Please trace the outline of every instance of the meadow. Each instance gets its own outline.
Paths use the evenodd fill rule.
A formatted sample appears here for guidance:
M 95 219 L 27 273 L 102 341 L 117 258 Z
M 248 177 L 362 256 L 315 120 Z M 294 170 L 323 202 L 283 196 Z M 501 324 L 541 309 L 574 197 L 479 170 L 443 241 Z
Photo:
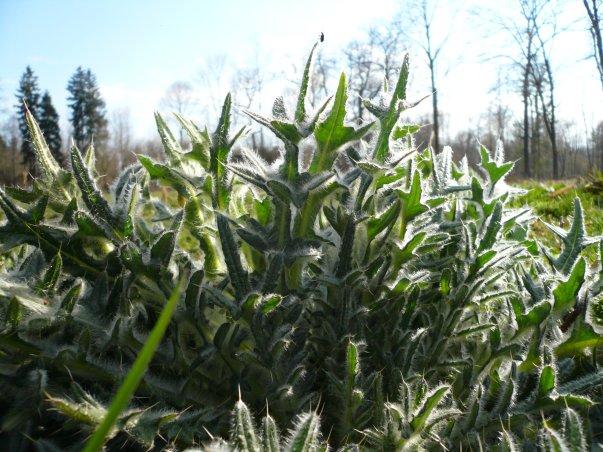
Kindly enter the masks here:
M 603 342 L 603 274 L 598 182 L 537 184 L 525 194 L 504 181 L 515 165 L 505 159 L 503 144 L 479 148 L 479 165 L 474 169 L 447 147 L 440 152 L 416 147 L 414 137 L 419 128 L 400 119 L 407 106 L 408 57 L 395 80 L 377 101 L 363 101 L 375 120 L 358 127 L 347 123 L 348 80 L 342 73 L 335 94 L 315 106 L 306 101 L 314 48 L 306 64 L 297 99 L 276 99 L 270 116 L 250 111 L 246 114 L 281 140 L 281 158 L 270 165 L 252 149 L 241 148 L 237 161 L 228 157 L 247 130 L 231 128 L 231 95 L 226 95 L 217 127 L 211 132 L 176 114 L 192 145 L 184 149 L 159 113 L 155 118 L 166 156 L 161 161 L 142 154 L 104 192 L 98 182 L 94 148 L 71 149 L 69 170 L 56 163 L 32 114 L 26 116 L 41 172 L 30 188 L 0 188 L 0 207 L 6 217 L 0 228 L 3 267 L 0 287 L 0 441 L 11 450 L 231 450 L 248 451 L 381 450 L 585 450 L 598 445 L 602 434 L 600 347 Z M 313 148 L 306 164 L 299 156 L 303 144 Z

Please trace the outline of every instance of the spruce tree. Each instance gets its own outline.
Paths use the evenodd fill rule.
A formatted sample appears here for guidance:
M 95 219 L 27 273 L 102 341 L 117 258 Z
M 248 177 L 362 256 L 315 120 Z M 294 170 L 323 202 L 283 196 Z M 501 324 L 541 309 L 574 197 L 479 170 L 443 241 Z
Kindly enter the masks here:
M 52 103 L 51 97 L 47 90 L 43 96 L 41 101 L 38 122 L 51 152 L 55 158 L 60 164 L 64 164 L 65 159 L 62 150 L 62 141 L 59 123 L 59 117 Z
M 27 67 L 21 78 L 18 89 L 16 93 L 17 101 L 16 105 L 19 128 L 22 140 L 21 148 L 22 162 L 31 175 L 35 176 L 36 168 L 35 169 L 36 156 L 34 148 L 30 140 L 26 119 L 26 109 L 28 108 L 35 118 L 39 120 L 40 102 L 40 94 L 37 77 L 29 65 Z
M 70 119 L 73 130 L 73 138 L 78 148 L 83 149 L 89 145 L 94 138 L 97 141 L 106 139 L 107 133 L 107 125 L 105 103 L 100 93 L 97 83 L 96 78 L 92 73 L 90 69 L 85 70 L 79 66 L 67 85 L 67 89 L 71 95 L 68 98 L 68 105 L 71 112 Z

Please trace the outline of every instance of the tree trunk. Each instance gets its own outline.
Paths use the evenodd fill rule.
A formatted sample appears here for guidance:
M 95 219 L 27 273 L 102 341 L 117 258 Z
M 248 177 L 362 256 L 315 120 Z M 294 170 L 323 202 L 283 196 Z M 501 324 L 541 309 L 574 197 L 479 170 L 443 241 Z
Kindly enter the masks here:
M 601 33 L 599 12 L 597 2 L 596 0 L 592 0 L 592 9 L 588 0 L 583 0 L 583 3 L 587 11 L 588 16 L 591 23 L 591 27 L 590 29 L 593 41 L 594 53 L 593 55 L 596 63 L 600 78 L 601 83 L 603 88 L 603 39 Z
M 433 147 L 436 154 L 440 152 L 439 125 L 438 97 L 438 95 L 435 84 L 435 67 L 434 60 L 430 58 L 429 64 L 431 76 L 432 97 L 433 117 L 433 129 L 434 143 Z
M 529 64 L 527 64 L 525 69 L 524 76 L 522 96 L 523 96 L 524 109 L 523 130 L 524 130 L 523 139 L 524 170 L 524 175 L 527 179 L 532 177 L 530 160 L 529 137 L 529 126 L 530 128 L 529 119 Z

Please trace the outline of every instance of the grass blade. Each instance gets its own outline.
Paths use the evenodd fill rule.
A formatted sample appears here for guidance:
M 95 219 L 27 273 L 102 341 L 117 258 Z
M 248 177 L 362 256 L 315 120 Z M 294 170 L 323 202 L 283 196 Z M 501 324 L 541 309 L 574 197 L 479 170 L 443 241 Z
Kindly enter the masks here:
M 102 448 L 107 436 L 117 420 L 119 415 L 126 406 L 129 400 L 140 383 L 153 356 L 163 337 L 180 296 L 183 278 L 177 285 L 170 298 L 161 313 L 159 318 L 131 369 L 112 401 L 106 416 L 96 430 L 84 448 L 84 452 L 100 451 Z

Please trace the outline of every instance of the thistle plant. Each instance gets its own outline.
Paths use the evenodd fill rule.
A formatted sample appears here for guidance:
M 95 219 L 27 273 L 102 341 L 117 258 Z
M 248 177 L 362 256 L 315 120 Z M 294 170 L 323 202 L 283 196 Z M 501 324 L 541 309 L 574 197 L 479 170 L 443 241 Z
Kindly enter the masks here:
M 305 100 L 315 45 L 306 64 L 296 104 L 290 112 L 287 100 L 277 97 L 271 115 L 244 112 L 281 141 L 281 158 L 269 165 L 255 150 L 239 145 L 247 130 L 231 131 L 231 97 L 227 95 L 215 132 L 176 116 L 191 141 L 190 149 L 183 149 L 158 113 L 155 118 L 165 151 L 165 162 L 138 155 L 138 163 L 125 169 L 106 194 L 99 187 L 93 150 L 71 149 L 71 170 L 58 166 L 31 114 L 27 117 L 42 176 L 28 189 L 0 189 L 0 205 L 6 218 L 0 229 L 3 264 L 0 282 L 0 438 L 13 450 L 82 448 L 93 431 L 111 449 L 287 450 L 338 450 L 583 449 L 594 445 L 592 434 L 602 428 L 597 405 L 603 374 L 599 369 L 603 268 L 588 268 L 581 251 L 602 241 L 585 234 L 581 202 L 576 198 L 573 222 L 568 231 L 548 225 L 562 240 L 558 256 L 528 234 L 534 218 L 529 210 L 510 209 L 506 204 L 516 191 L 504 182 L 514 163 L 505 161 L 502 143 L 492 152 L 482 146 L 478 168 L 454 160 L 450 147 L 439 153 L 417 148 L 412 137 L 421 127 L 403 122 L 402 113 L 413 105 L 406 99 L 409 63 L 405 57 L 396 83 L 385 84 L 379 99 L 363 100 L 376 121 L 357 127 L 346 123 L 347 79 L 342 73 L 336 93 L 314 107 Z M 163 202 L 156 194 L 156 183 L 176 192 L 178 203 Z M 312 146 L 309 163 L 302 160 L 299 149 Z M 242 157 L 235 162 L 230 156 L 236 146 Z

